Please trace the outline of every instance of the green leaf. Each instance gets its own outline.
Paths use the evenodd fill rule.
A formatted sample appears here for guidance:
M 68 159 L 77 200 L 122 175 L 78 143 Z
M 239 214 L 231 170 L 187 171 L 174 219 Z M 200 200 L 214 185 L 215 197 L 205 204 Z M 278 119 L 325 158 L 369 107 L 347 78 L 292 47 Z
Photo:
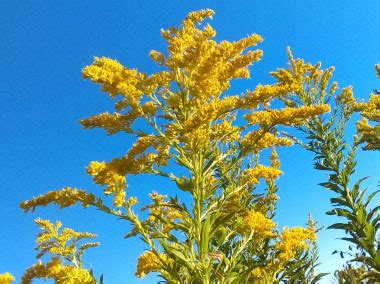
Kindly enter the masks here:
M 343 230 L 348 231 L 352 230 L 352 226 L 349 224 L 340 223 L 336 223 L 332 225 L 327 228 L 328 229 L 339 229 Z
M 369 195 L 365 204 L 364 203 L 364 207 L 367 207 L 371 201 L 377 194 L 378 192 L 379 194 L 380 190 L 377 190 L 375 191 Z
M 103 272 L 100 277 L 100 279 L 99 284 L 103 284 L 104 283 L 103 276 Z
M 194 187 L 192 180 L 190 180 L 185 177 L 181 177 L 176 179 L 175 182 L 178 188 L 184 191 L 191 192 Z
M 202 225 L 201 232 L 201 241 L 200 239 L 201 247 L 201 254 L 202 256 L 206 253 L 208 252 L 209 236 L 210 230 L 210 215 L 208 215 Z
M 336 183 L 328 182 L 322 182 L 324 183 L 319 183 L 319 185 L 332 190 L 335 192 L 340 193 L 344 192 L 343 191 Z
M 344 197 L 337 197 L 333 198 L 330 198 L 330 202 L 334 205 L 349 206 L 349 203 L 347 201 Z
M 319 274 L 315 276 L 311 282 L 311 284 L 315 284 L 319 281 L 324 277 L 330 274 L 328 273 L 319 273 Z
M 377 213 L 380 209 L 380 205 L 375 207 L 371 210 L 370 211 L 368 215 L 368 220 L 371 220 L 376 213 L 377 215 Z

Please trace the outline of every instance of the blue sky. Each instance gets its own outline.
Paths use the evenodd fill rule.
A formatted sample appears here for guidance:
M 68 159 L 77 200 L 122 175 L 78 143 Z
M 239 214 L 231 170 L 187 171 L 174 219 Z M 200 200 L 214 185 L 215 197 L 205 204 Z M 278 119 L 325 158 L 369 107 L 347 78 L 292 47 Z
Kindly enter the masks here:
M 375 78 L 374 63 L 380 63 L 380 1 L 374 1 L 177 1 L 0 1 L 0 76 L 0 128 L 0 190 L 2 198 L 0 209 L 0 272 L 11 271 L 19 281 L 24 269 L 35 263 L 33 248 L 37 230 L 32 220 L 37 217 L 62 220 L 64 224 L 77 230 L 97 232 L 102 245 L 86 254 L 85 261 L 94 267 L 97 274 L 103 271 L 106 283 L 155 283 L 159 280 L 150 276 L 141 281 L 134 277 L 137 256 L 145 248 L 138 239 L 123 240 L 123 236 L 130 226 L 92 209 L 71 208 L 61 211 L 53 207 L 37 209 L 36 213 L 24 214 L 17 205 L 22 201 L 50 190 L 70 186 L 92 190 L 98 189 L 86 174 L 84 168 L 92 160 L 107 160 L 125 153 L 132 142 L 130 137 L 120 134 L 108 137 L 100 130 L 87 131 L 80 129 L 79 119 L 111 109 L 112 104 L 98 87 L 81 79 L 80 69 L 91 63 L 93 56 L 105 56 L 117 59 L 127 67 L 136 67 L 141 71 L 150 72 L 156 69 L 147 54 L 151 49 L 164 50 L 164 42 L 159 33 L 159 29 L 179 24 L 189 11 L 210 7 L 217 12 L 212 23 L 217 32 L 217 40 L 236 40 L 254 32 L 263 36 L 264 42 L 259 46 L 264 52 L 264 58 L 251 69 L 253 79 L 234 85 L 231 93 L 240 93 L 260 82 L 271 82 L 267 73 L 286 64 L 286 47 L 291 45 L 294 55 L 314 63 L 320 60 L 325 68 L 333 64 L 336 68 L 334 78 L 342 86 L 353 85 L 355 96 L 365 99 L 375 87 L 380 88 L 380 81 Z M 305 224 L 308 212 L 325 227 L 335 221 L 323 213 L 328 210 L 330 193 L 318 186 L 325 176 L 312 170 L 312 156 L 296 147 L 280 150 L 282 169 L 285 173 L 279 181 L 280 197 L 277 219 L 280 227 Z M 323 230 L 319 235 L 321 270 L 331 272 L 338 268 L 342 261 L 331 253 L 334 249 L 346 247 L 336 232 Z M 129 179 L 128 194 L 143 197 L 153 190 L 171 193 L 176 191 L 162 180 L 151 179 L 144 176 Z M 380 172 L 379 153 L 360 153 L 357 176 L 371 175 L 367 185 L 375 190 Z

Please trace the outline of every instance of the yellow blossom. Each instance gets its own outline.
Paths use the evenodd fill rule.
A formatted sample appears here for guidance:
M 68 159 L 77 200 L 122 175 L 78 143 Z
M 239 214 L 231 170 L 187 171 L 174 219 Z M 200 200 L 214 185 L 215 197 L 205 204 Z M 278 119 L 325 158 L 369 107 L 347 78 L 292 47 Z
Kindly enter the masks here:
M 253 210 L 249 210 L 243 217 L 242 225 L 240 226 L 239 227 L 239 231 L 243 232 L 253 232 L 256 237 L 261 238 L 270 238 L 275 236 L 274 232 L 273 231 L 276 226 L 276 224 L 270 219 L 260 212 Z
M 245 170 L 246 177 L 249 185 L 259 184 L 259 179 L 262 178 L 266 180 L 267 182 L 271 180 L 277 179 L 282 173 L 278 168 L 274 167 L 267 167 L 263 165 L 256 165 L 254 168 Z
M 368 143 L 364 146 L 363 150 L 376 150 L 380 149 L 380 124 L 378 124 L 374 126 L 370 126 L 367 119 L 364 116 L 362 119 L 358 121 L 356 125 L 358 133 L 362 134 L 361 135 L 361 142 L 363 142 Z
M 108 93 L 112 98 L 119 94 L 123 95 L 130 104 L 136 104 L 141 97 L 143 93 L 139 88 L 138 84 L 142 82 L 143 79 L 145 79 L 144 75 L 139 73 L 133 69 L 128 69 L 124 67 L 117 61 L 109 58 L 103 57 L 101 58 L 95 57 L 93 64 L 86 67 L 81 71 L 84 78 L 90 78 L 93 82 L 103 84 L 102 90 Z
M 44 266 L 40 261 L 36 264 L 26 270 L 21 280 L 21 284 L 31 284 L 33 279 L 38 278 L 44 278 L 53 279 L 56 284 L 74 284 L 78 283 L 87 284 L 96 284 L 96 281 L 87 270 L 70 265 L 63 265 L 61 260 L 56 257 Z
M 81 246 L 78 252 L 80 254 L 76 254 L 77 250 L 75 246 L 78 241 L 87 238 L 93 238 L 97 236 L 91 233 L 85 232 L 76 232 L 69 228 L 65 228 L 59 232 L 59 230 L 62 225 L 59 221 L 53 224 L 48 220 L 39 219 L 35 219 L 35 223 L 42 229 L 42 232 L 38 234 L 38 236 L 36 240 L 37 244 L 36 250 L 41 251 L 37 254 L 37 258 L 41 257 L 47 252 L 67 258 L 71 258 L 75 255 L 79 259 L 85 249 L 92 247 L 98 246 L 99 243 L 90 242 L 85 244 Z
M 75 204 L 79 201 L 83 207 L 87 207 L 95 201 L 95 195 L 86 193 L 84 190 L 80 190 L 75 188 L 66 187 L 61 190 L 55 191 L 50 191 L 42 195 L 37 196 L 30 200 L 22 202 L 19 206 L 26 212 L 30 210 L 34 211 L 37 206 L 46 206 L 51 203 L 57 204 L 60 208 L 64 208 Z
M 249 133 L 243 137 L 240 144 L 241 144 L 241 149 L 244 149 L 246 151 L 258 152 L 263 149 L 266 148 L 276 146 L 290 146 L 294 143 L 289 139 L 284 137 L 278 137 L 275 135 L 268 132 L 265 132 L 261 130 L 256 130 Z
M 15 280 L 13 276 L 10 273 L 6 272 L 7 273 L 0 274 L 0 284 L 9 284 Z
M 280 124 L 283 125 L 297 125 L 302 124 L 312 117 L 330 111 L 330 107 L 325 104 L 320 105 L 312 106 L 304 106 L 297 108 L 292 108 L 288 107 L 278 110 L 256 111 L 250 114 L 244 116 L 247 121 L 252 124 L 258 124 L 262 126 L 272 125 L 271 126 Z
M 308 242 L 315 242 L 316 238 L 315 232 L 311 229 L 307 228 L 297 227 L 289 228 L 285 227 L 281 235 L 281 239 L 277 244 L 276 242 L 276 247 L 279 251 L 278 259 L 282 262 L 287 262 L 295 256 L 297 252 L 304 250 L 308 250 Z
M 273 99 L 277 97 L 281 97 L 291 92 L 299 90 L 300 86 L 296 83 L 292 82 L 288 82 L 284 83 L 280 83 L 273 85 L 258 85 L 254 91 L 249 91 L 243 95 L 243 108 L 247 109 L 248 108 L 254 108 L 262 104 L 266 104 L 273 100 Z
M 160 254 L 158 255 L 151 251 L 147 251 L 142 254 L 138 257 L 137 267 L 135 275 L 140 278 L 142 278 L 148 273 L 157 271 L 161 269 L 164 264 L 168 265 L 173 261 L 164 254 Z

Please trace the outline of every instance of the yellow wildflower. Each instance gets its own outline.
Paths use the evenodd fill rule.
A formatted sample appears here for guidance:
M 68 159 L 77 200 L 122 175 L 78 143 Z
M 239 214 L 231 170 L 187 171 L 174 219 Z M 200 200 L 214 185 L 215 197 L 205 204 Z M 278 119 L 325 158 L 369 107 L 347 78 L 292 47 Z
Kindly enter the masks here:
M 362 148 L 365 150 L 376 150 L 380 149 L 380 124 L 378 124 L 374 126 L 370 126 L 367 119 L 364 117 L 356 123 L 357 130 L 361 135 L 361 142 L 365 142 L 367 144 Z
M 184 134 L 180 141 L 184 142 L 186 148 L 190 149 L 196 152 L 197 151 L 203 151 L 209 147 L 210 143 L 210 134 L 208 129 L 204 127 L 200 127 L 190 132 Z
M 22 202 L 20 206 L 26 213 L 30 210 L 34 211 L 37 206 L 46 206 L 52 203 L 58 204 L 59 208 L 64 208 L 75 204 L 79 201 L 85 209 L 87 207 L 95 201 L 95 195 L 86 193 L 84 190 L 80 190 L 75 188 L 66 187 L 61 190 L 55 191 L 50 191 L 42 195 L 37 196 L 30 200 Z
M 266 104 L 273 100 L 273 99 L 277 97 L 281 97 L 291 92 L 297 91 L 300 87 L 299 84 L 292 82 L 288 82 L 284 83 L 281 83 L 273 85 L 258 85 L 254 91 L 249 91 L 243 95 L 243 108 L 247 109 L 248 108 L 254 108 L 262 104 Z
M 167 256 L 161 253 L 158 257 L 154 252 L 150 251 L 145 252 L 139 256 L 137 264 L 137 269 L 135 275 L 140 278 L 144 278 L 146 274 L 160 270 L 162 266 L 162 261 L 167 262 L 169 261 Z
M 147 136 L 143 136 L 138 138 L 138 139 L 128 152 L 128 157 L 133 158 L 138 155 L 142 153 L 147 149 L 152 146 L 156 146 L 157 144 L 157 140 L 155 136 L 149 135 Z
M 358 121 L 356 125 L 358 133 L 362 135 L 361 136 L 360 143 L 366 143 L 363 148 L 365 150 L 379 150 L 380 148 L 380 97 L 380 93 L 370 95 L 368 102 L 364 103 L 358 103 L 354 104 L 353 109 L 360 112 L 362 116 L 362 119 Z M 375 125 L 371 126 L 368 121 L 377 122 Z
M 9 284 L 15 280 L 13 276 L 10 273 L 6 272 L 7 273 L 0 274 L 0 284 Z
M 191 11 L 185 19 L 184 22 L 188 22 L 194 23 L 199 22 L 203 20 L 207 17 L 212 18 L 215 12 L 213 10 L 209 9 L 203 9 L 205 10 L 201 10 L 192 12 Z
M 124 203 L 125 197 L 126 180 L 125 175 L 119 174 L 120 169 L 113 167 L 112 163 L 108 164 L 103 162 L 92 161 L 87 169 L 87 173 L 91 175 L 95 183 L 102 185 L 108 185 L 104 190 L 105 195 L 113 194 L 114 198 L 113 202 L 115 206 L 120 206 Z
M 54 256 L 50 262 L 44 265 L 40 261 L 28 269 L 26 271 L 22 277 L 21 284 L 31 284 L 33 279 L 38 278 L 44 278 L 53 279 L 56 284 L 74 284 L 78 283 L 87 284 L 96 284 L 96 281 L 87 270 L 70 265 L 63 265 L 61 260 Z
M 35 219 L 35 223 L 43 230 L 38 236 L 36 240 L 37 244 L 36 250 L 40 251 L 37 256 L 38 259 L 43 256 L 47 252 L 67 258 L 71 258 L 75 255 L 78 260 L 79 260 L 85 249 L 92 247 L 98 246 L 100 243 L 94 242 L 86 243 L 79 248 L 78 254 L 76 254 L 77 250 L 75 246 L 77 242 L 86 238 L 93 238 L 97 236 L 91 233 L 85 232 L 76 232 L 69 228 L 65 228 L 60 232 L 58 232 L 63 223 L 57 221 L 54 226 L 49 220 Z
M 214 124 L 210 129 L 210 136 L 212 140 L 219 140 L 225 143 L 228 142 L 234 142 L 239 139 L 240 135 L 240 132 L 238 127 L 232 125 L 232 121 L 226 120 L 224 120 L 220 123 Z
M 243 149 L 246 151 L 258 152 L 263 149 L 275 146 L 290 146 L 294 143 L 289 139 L 284 137 L 278 137 L 275 135 L 268 132 L 265 132 L 261 130 L 256 130 L 249 133 L 242 138 L 240 145 L 241 149 Z
M 276 242 L 276 247 L 279 251 L 278 259 L 282 262 L 287 262 L 293 258 L 296 254 L 298 252 L 302 250 L 308 250 L 308 242 L 315 242 L 316 238 L 316 235 L 313 229 L 299 227 L 289 228 L 285 227 L 281 235 L 281 239 L 277 244 Z
M 292 108 L 288 107 L 278 110 L 257 111 L 250 114 L 244 116 L 247 121 L 252 124 L 258 124 L 263 127 L 269 125 L 273 126 L 281 124 L 282 125 L 297 125 L 302 124 L 312 117 L 330 111 L 330 107 L 326 103 L 321 105 L 311 106 L 304 106 L 297 108 Z
M 273 230 L 276 226 L 276 224 L 270 219 L 260 212 L 253 210 L 249 210 L 243 217 L 243 222 L 241 226 L 239 226 L 239 231 L 244 232 L 242 233 L 249 232 L 253 232 L 256 237 L 261 238 L 270 238 L 275 236 Z
M 271 180 L 277 179 L 282 173 L 278 168 L 274 167 L 267 167 L 263 165 L 256 165 L 253 169 L 249 169 L 245 170 L 245 172 L 248 184 L 252 185 L 257 184 L 259 183 L 259 179 L 262 178 L 266 180 L 267 182 Z

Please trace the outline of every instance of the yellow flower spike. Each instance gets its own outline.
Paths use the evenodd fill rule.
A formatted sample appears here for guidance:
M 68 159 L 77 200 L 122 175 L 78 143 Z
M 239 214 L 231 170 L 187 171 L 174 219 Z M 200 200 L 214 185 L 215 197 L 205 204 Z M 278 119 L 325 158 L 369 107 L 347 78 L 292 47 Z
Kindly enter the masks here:
M 278 155 L 274 147 L 271 150 L 271 155 L 269 157 L 271 167 L 278 169 L 279 169 L 280 165 L 280 161 L 279 160 Z
M 262 126 L 262 127 L 270 125 L 299 125 L 304 123 L 309 119 L 313 117 L 330 111 L 330 107 L 326 103 L 321 105 L 311 106 L 304 106 L 297 108 L 293 108 L 287 107 L 279 110 L 257 111 L 250 114 L 245 115 L 244 117 L 249 123 L 254 124 L 258 124 Z
M 93 63 L 87 67 L 83 68 L 82 72 L 83 78 L 87 78 L 91 79 L 95 83 L 102 84 L 102 90 L 108 93 L 110 97 L 114 97 L 119 94 L 123 95 L 126 100 L 132 105 L 138 101 L 143 94 L 138 85 L 140 83 L 144 80 L 144 76 L 133 69 L 128 69 L 124 67 L 119 63 L 115 60 L 110 59 L 105 57 L 99 58 L 96 57 Z
M 266 104 L 273 100 L 273 99 L 277 97 L 281 97 L 291 92 L 299 90 L 300 86 L 299 84 L 291 82 L 287 82 L 285 83 L 281 83 L 273 85 L 258 85 L 254 91 L 249 91 L 243 95 L 243 109 L 252 109 L 257 107 L 261 104 Z
M 10 273 L 6 272 L 7 273 L 0 274 L 0 284 L 9 284 L 15 280 L 15 279 Z
M 59 208 L 63 208 L 68 207 L 77 203 L 77 202 L 81 203 L 84 208 L 88 207 L 91 204 L 95 201 L 95 196 L 92 194 L 87 194 L 84 190 L 80 190 L 75 188 L 66 187 L 61 190 L 55 191 L 50 191 L 44 194 L 45 195 L 40 195 L 30 200 L 22 202 L 19 206 L 26 212 L 30 211 L 28 210 L 34 211 L 37 206 L 46 206 L 52 203 L 58 204 Z
M 251 232 L 253 232 L 256 237 L 264 239 L 266 238 L 270 238 L 275 236 L 275 233 L 273 231 L 276 226 L 276 224 L 270 219 L 260 212 L 254 210 L 250 210 L 241 218 L 243 218 L 243 222 L 241 226 L 239 226 L 238 230 L 244 233 Z
M 212 10 L 210 9 L 203 9 L 205 10 L 194 11 L 189 13 L 187 17 L 185 18 L 184 22 L 188 22 L 195 23 L 202 21 L 207 17 L 211 18 L 212 20 L 212 16 L 216 13 Z
M 309 247 L 308 242 L 316 242 L 316 235 L 314 230 L 308 228 L 296 227 L 291 228 L 285 227 L 281 235 L 281 240 L 275 245 L 280 252 L 278 256 L 279 260 L 284 263 L 290 260 L 301 250 L 308 250 Z
M 275 146 L 290 146 L 294 144 L 290 139 L 282 137 L 278 137 L 275 135 L 268 132 L 264 132 L 260 130 L 256 130 L 249 133 L 242 138 L 240 145 L 241 150 L 257 153 L 263 149 Z
M 80 239 L 87 238 L 93 238 L 97 236 L 91 233 L 83 232 L 84 233 L 76 232 L 69 228 L 64 228 L 59 234 L 59 229 L 62 225 L 59 221 L 54 225 L 48 220 L 44 220 L 39 218 L 35 219 L 35 223 L 43 230 L 38 236 L 36 241 L 38 245 L 37 244 L 36 250 L 40 250 L 37 256 L 38 259 L 43 256 L 47 252 L 67 258 L 73 257 L 76 251 L 75 245 Z M 91 247 L 98 245 L 98 243 L 90 243 L 95 245 L 88 246 Z
M 250 47 L 255 46 L 263 41 L 263 38 L 259 35 L 254 33 L 233 43 L 232 46 L 232 52 L 233 54 L 237 54 L 244 50 L 246 48 Z
M 63 265 L 62 261 L 55 257 L 51 261 L 46 264 L 46 266 L 39 262 L 26 270 L 21 280 L 21 284 L 31 284 L 33 279 L 38 278 L 44 278 L 53 279 L 56 284 L 74 284 L 78 283 L 85 284 L 96 284 L 96 281 L 87 270 L 70 265 Z
M 151 50 L 149 54 L 149 55 L 152 59 L 153 61 L 158 63 L 162 65 L 163 63 L 164 65 L 165 59 L 165 58 L 163 54 L 162 53 L 155 50 Z
M 145 252 L 139 256 L 137 264 L 137 269 L 135 275 L 140 278 L 142 278 L 147 274 L 151 272 L 158 271 L 156 270 L 160 269 L 159 258 L 154 253 L 150 251 Z
M 369 125 L 368 120 L 364 117 L 356 123 L 356 127 L 358 132 L 362 135 L 361 142 L 363 142 L 367 143 L 364 147 L 365 150 L 376 150 L 380 149 L 380 124 L 378 124 L 374 126 Z
M 275 167 L 268 167 L 261 165 L 256 165 L 253 169 L 249 169 L 245 170 L 245 172 L 247 180 L 250 185 L 258 184 L 260 178 L 262 178 L 268 181 L 276 179 L 282 174 L 282 171 Z
M 138 139 L 135 143 L 130 149 L 127 154 L 129 158 L 133 158 L 138 155 L 142 153 L 150 147 L 152 147 L 157 146 L 158 142 L 155 136 L 149 135 L 150 136 L 145 136 L 138 138 Z
M 160 254 L 157 256 L 154 252 L 150 251 L 146 251 L 139 256 L 137 263 L 137 267 L 135 275 L 140 278 L 144 278 L 146 274 L 160 270 L 163 265 L 169 265 L 174 261 L 168 257 L 168 256 L 164 254 Z
M 376 64 L 375 67 L 376 72 L 379 79 L 380 79 L 380 64 Z

